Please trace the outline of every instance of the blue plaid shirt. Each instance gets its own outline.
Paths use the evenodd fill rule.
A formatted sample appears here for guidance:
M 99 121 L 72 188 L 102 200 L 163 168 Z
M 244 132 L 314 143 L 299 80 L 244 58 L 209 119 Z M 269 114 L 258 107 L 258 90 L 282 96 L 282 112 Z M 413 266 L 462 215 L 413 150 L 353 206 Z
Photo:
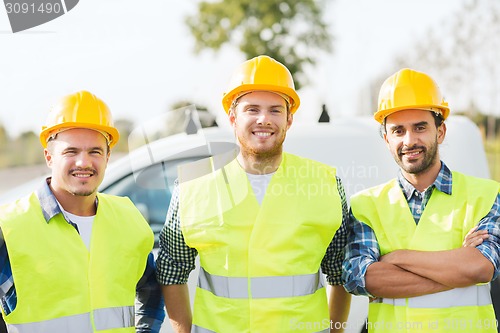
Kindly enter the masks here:
M 140 333 L 153 332 L 158 333 L 165 317 L 164 305 L 160 287 L 155 278 L 155 264 L 153 254 L 149 253 L 147 264 L 144 274 L 137 284 L 136 293 L 136 332 Z M 0 302 L 5 314 L 9 314 L 14 310 L 17 304 L 17 296 L 7 248 L 4 239 L 3 234 L 0 229 Z M 55 197 L 52 193 L 48 184 L 45 182 L 37 191 L 37 196 L 44 212 L 44 216 L 47 222 L 53 217 L 58 214 L 62 214 Z M 69 221 L 67 222 L 78 230 L 74 224 Z
M 378 261 L 380 257 L 380 250 L 376 236 L 373 230 L 365 224 L 355 219 L 351 212 L 350 219 L 348 241 L 345 259 L 343 265 L 344 271 L 342 276 L 345 283 L 345 287 L 347 291 L 356 295 L 363 295 L 373 297 L 366 289 L 365 276 L 368 266 L 374 262 Z M 450 195 L 452 194 L 452 174 L 443 162 L 440 171 L 434 183 L 422 193 L 416 190 L 403 176 L 401 172 L 398 173 L 398 182 L 407 200 L 411 211 L 417 225 L 434 189 Z M 500 193 L 496 199 L 489 213 L 478 222 L 478 230 L 488 230 L 490 237 L 477 247 L 486 258 L 491 261 L 495 269 L 493 280 L 499 275 L 500 260 Z
M 197 255 L 197 250 L 188 246 L 185 242 L 180 226 L 180 220 L 178 212 L 179 206 L 179 190 L 177 180 L 172 197 L 166 219 L 166 222 L 160 234 L 160 249 L 157 261 L 157 278 L 160 283 L 165 285 L 182 284 L 186 284 L 190 273 L 195 267 L 195 259 Z M 337 176 L 337 188 L 341 199 L 342 207 L 342 222 L 328 247 L 321 264 L 321 270 L 326 276 L 327 282 L 332 285 L 342 285 L 342 263 L 347 237 L 348 210 L 346 198 L 343 186 L 340 179 Z

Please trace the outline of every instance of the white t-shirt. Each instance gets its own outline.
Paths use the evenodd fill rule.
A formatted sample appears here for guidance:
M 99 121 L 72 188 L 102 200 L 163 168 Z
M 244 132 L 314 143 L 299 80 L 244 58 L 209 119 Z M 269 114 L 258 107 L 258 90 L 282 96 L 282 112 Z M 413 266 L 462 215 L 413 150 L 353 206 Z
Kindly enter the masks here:
M 90 248 L 90 242 L 92 230 L 93 223 L 95 216 L 81 216 L 75 215 L 66 211 L 59 205 L 66 219 L 77 225 L 79 233 L 84 243 L 89 250 Z
M 251 185 L 254 193 L 260 205 L 261 205 L 266 192 L 268 186 L 274 173 L 259 175 L 247 173 L 248 178 Z

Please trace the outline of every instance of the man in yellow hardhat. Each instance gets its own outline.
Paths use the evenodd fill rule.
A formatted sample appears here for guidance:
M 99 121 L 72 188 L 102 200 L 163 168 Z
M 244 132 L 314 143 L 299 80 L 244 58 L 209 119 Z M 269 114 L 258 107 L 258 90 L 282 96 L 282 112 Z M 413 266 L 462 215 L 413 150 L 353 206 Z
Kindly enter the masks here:
M 40 135 L 47 165 L 52 173 L 34 193 L 13 203 L 0 208 L 0 226 L 2 234 L 0 249 L 1 272 L 0 277 L 0 292 L 2 312 L 9 332 L 72 333 L 112 332 L 158 332 L 165 315 L 159 286 L 155 278 L 154 260 L 150 252 L 153 246 L 153 234 L 148 224 L 129 199 L 97 193 L 97 189 L 103 178 L 110 154 L 110 149 L 118 142 L 119 134 L 113 123 L 109 109 L 103 101 L 87 91 L 82 91 L 63 97 L 51 110 Z M 134 303 L 137 293 L 141 314 L 134 319 Z
M 350 292 L 371 297 L 367 326 L 369 332 L 497 332 L 495 316 L 487 283 L 498 276 L 500 259 L 500 183 L 490 180 L 477 178 L 451 171 L 440 159 L 438 146 L 445 139 L 446 127 L 444 120 L 448 117 L 450 110 L 434 80 L 426 74 L 409 69 L 402 69 L 387 79 L 380 88 L 378 112 L 373 116 L 381 125 L 384 141 L 400 168 L 398 177 L 386 183 L 356 194 L 351 199 L 351 230 L 344 263 L 345 288 Z
M 160 235 L 160 250 L 157 262 L 157 276 L 161 284 L 169 318 L 176 332 L 217 332 L 222 333 L 245 332 L 341 332 L 349 313 L 350 297 L 341 286 L 341 266 L 346 239 L 347 205 L 343 188 L 334 168 L 321 163 L 282 152 L 282 146 L 300 103 L 291 74 L 285 66 L 268 56 L 259 56 L 243 63 L 232 75 L 228 91 L 223 95 L 222 103 L 234 131 L 239 149 L 237 156 L 221 167 L 199 177 L 183 180 L 183 167 L 179 171 L 179 184 L 174 193 L 167 216 L 166 224 Z M 194 317 L 191 316 L 187 279 L 194 266 L 196 254 L 200 254 L 201 267 L 194 303 Z M 330 308 L 327 302 L 327 293 L 323 284 L 321 272 L 325 273 L 329 284 Z M 207 165 L 217 165 L 217 159 L 211 159 Z

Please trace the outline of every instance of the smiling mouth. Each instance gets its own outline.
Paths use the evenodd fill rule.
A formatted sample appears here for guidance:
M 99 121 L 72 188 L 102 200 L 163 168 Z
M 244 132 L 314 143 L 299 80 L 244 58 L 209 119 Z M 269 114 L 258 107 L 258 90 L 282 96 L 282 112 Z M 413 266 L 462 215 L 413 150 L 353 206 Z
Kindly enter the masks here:
M 424 153 L 425 149 L 423 148 L 417 148 L 415 149 L 408 150 L 402 151 L 401 150 L 399 154 L 401 157 L 405 157 L 409 159 L 415 159 L 419 157 Z
M 89 178 L 93 175 L 91 174 L 86 174 L 76 173 L 78 174 L 73 174 L 74 177 L 79 178 Z
M 259 137 L 266 138 L 264 137 L 269 137 L 274 134 L 270 132 L 253 132 L 253 134 Z
M 87 179 L 95 175 L 97 173 L 93 170 L 73 170 L 70 172 L 71 176 L 81 179 Z

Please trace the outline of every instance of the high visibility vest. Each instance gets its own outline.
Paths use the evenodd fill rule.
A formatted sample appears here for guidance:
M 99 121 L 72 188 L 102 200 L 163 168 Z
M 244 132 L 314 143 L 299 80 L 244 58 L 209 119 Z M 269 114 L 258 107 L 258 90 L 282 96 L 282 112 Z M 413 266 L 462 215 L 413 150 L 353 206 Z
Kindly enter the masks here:
M 193 332 L 216 332 L 220 333 L 245 332 L 327 332 L 330 325 L 326 294 L 320 273 L 320 264 L 332 239 L 342 220 L 342 209 L 335 176 L 335 169 L 320 163 L 285 153 L 282 162 L 269 184 L 260 207 L 246 174 L 235 159 L 225 166 L 196 179 L 180 183 L 180 215 L 182 232 L 188 246 L 198 249 L 201 267 L 194 305 Z
M 371 227 L 375 233 L 380 247 L 381 255 L 400 249 L 406 249 L 426 251 L 438 251 L 460 248 L 467 232 L 489 213 L 500 190 L 500 184 L 493 181 L 467 176 L 457 172 L 452 172 L 452 196 L 434 189 L 417 226 L 409 208 L 406 198 L 396 180 L 364 191 L 351 197 L 351 209 L 355 218 Z M 370 332 L 458 332 L 462 333 L 497 332 L 495 316 L 491 302 L 488 285 L 477 285 L 412 298 L 392 299 L 383 299 L 370 303 L 368 328 Z
M 22 333 L 50 333 L 135 332 L 134 303 L 137 283 L 143 274 L 146 266 L 147 257 L 153 246 L 153 235 L 149 226 L 140 213 L 128 198 L 121 198 L 98 193 L 98 208 L 93 224 L 90 251 L 86 246 L 74 227 L 66 222 L 62 214 L 56 215 L 47 223 L 42 212 L 37 195 L 32 195 L 0 209 L 0 224 L 8 251 L 17 297 L 17 304 L 14 310 L 4 317 L 10 331 Z

